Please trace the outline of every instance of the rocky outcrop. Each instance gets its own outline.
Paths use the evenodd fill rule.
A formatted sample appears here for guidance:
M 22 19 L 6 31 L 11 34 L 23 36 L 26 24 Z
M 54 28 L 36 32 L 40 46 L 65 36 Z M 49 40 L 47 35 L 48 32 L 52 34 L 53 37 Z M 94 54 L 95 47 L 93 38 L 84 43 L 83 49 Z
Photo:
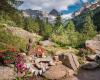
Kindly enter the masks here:
M 90 40 L 87 40 L 85 44 L 87 48 L 91 50 L 95 53 L 100 53 L 100 35 L 97 35 L 94 39 Z
M 38 35 L 34 33 L 31 33 L 21 28 L 15 27 L 6 27 L 5 30 L 13 35 L 24 39 L 27 40 L 30 38 L 33 39 L 34 42 L 39 40 L 40 39 L 42 38 Z

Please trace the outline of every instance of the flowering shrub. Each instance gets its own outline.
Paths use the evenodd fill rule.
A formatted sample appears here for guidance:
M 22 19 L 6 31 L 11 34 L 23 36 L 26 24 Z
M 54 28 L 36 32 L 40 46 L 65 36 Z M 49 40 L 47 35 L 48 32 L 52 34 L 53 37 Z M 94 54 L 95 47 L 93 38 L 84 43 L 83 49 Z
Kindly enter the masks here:
M 11 49 L 9 49 L 0 51 L 1 56 L 0 54 L 0 56 L 3 60 L 4 64 L 10 64 L 15 62 L 16 54 L 17 53 L 15 49 L 13 48 Z
M 34 49 L 34 53 L 36 53 L 36 56 L 43 56 L 44 52 L 45 54 L 45 49 L 41 46 L 40 45 L 38 46 Z
M 16 67 L 18 72 L 22 72 L 21 73 L 26 71 L 27 70 L 25 65 L 24 67 L 24 59 L 22 55 L 17 55 L 16 58 L 15 62 L 16 60 L 15 65 Z

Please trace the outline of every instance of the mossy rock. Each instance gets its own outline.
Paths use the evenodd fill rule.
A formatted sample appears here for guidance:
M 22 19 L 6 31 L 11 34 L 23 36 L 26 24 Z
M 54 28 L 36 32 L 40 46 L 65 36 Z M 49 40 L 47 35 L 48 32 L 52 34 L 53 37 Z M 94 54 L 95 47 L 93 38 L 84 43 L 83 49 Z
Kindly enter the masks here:
M 14 36 L 10 33 L 5 31 L 5 26 L 4 25 L 0 25 L 0 50 L 6 49 L 9 48 L 15 48 L 19 51 L 20 50 L 25 50 L 26 49 L 26 45 L 28 43 L 23 39 L 16 36 Z

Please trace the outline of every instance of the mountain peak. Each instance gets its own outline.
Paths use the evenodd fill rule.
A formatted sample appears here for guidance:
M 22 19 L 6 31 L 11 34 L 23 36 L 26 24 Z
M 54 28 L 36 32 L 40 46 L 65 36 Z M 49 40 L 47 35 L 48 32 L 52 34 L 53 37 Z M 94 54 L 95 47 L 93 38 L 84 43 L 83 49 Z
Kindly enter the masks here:
M 50 15 L 52 15 L 57 16 L 61 14 L 55 9 L 52 9 L 49 14 Z

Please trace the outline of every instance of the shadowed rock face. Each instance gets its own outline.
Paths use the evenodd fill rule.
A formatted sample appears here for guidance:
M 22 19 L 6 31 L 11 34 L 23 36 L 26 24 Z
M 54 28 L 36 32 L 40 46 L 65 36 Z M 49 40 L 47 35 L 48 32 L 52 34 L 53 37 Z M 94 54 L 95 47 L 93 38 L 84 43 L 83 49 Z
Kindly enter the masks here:
M 91 50 L 96 53 L 100 53 L 100 35 L 98 35 L 92 40 L 87 40 L 85 44 L 87 48 L 89 48 Z

